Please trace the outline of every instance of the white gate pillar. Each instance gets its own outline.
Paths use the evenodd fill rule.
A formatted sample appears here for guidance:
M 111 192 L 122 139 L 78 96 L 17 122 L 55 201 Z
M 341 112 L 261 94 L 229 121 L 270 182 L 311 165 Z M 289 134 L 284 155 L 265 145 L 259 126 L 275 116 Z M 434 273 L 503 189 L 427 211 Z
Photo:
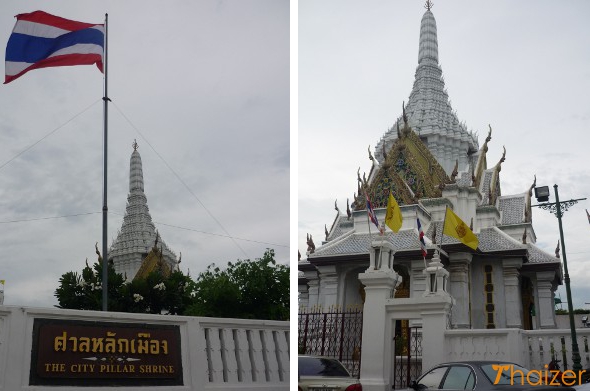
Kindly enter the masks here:
M 445 332 L 447 329 L 449 316 L 453 302 L 451 295 L 445 296 L 432 296 L 424 298 L 428 307 L 421 311 L 422 323 L 422 368 L 423 372 L 442 362 L 448 361 L 445 349 Z
M 391 344 L 388 337 L 392 335 L 391 322 L 386 322 L 386 312 L 385 305 L 387 300 L 391 297 L 396 285 L 402 279 L 395 271 L 383 269 L 373 270 L 371 265 L 366 272 L 359 274 L 359 279 L 365 286 L 365 300 L 363 314 L 362 355 L 360 374 L 360 380 L 364 391 L 390 391 L 390 382 L 389 377 L 391 365 Z
M 448 286 L 447 281 L 449 273 L 442 265 L 438 252 L 436 252 L 428 266 L 424 271 L 427 280 L 426 289 L 423 295 L 423 302 L 419 305 L 421 309 L 420 313 L 422 318 L 422 368 L 424 372 L 438 363 L 447 361 L 445 348 L 445 332 L 450 326 L 450 314 L 455 301 L 448 292 Z

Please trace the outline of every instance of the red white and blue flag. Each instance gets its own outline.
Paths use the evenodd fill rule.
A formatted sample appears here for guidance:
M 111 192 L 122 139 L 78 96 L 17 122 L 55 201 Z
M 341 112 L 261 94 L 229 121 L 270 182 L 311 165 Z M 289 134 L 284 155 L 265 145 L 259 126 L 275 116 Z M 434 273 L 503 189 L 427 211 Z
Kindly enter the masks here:
M 369 219 L 377 226 L 378 229 L 379 227 L 380 229 L 378 220 L 374 210 L 373 210 L 368 194 L 364 194 L 366 195 L 366 207 Z
M 103 73 L 103 58 L 105 35 L 104 24 L 92 24 L 74 21 L 55 16 L 41 11 L 36 11 L 31 13 L 16 15 L 17 21 L 8 42 L 6 49 L 5 66 L 6 74 L 5 85 L 31 70 L 46 67 L 84 65 L 96 64 L 99 70 Z
M 427 256 L 426 245 L 424 239 L 424 232 L 423 232 L 419 218 L 417 216 L 417 226 L 419 237 L 421 251 L 424 258 Z

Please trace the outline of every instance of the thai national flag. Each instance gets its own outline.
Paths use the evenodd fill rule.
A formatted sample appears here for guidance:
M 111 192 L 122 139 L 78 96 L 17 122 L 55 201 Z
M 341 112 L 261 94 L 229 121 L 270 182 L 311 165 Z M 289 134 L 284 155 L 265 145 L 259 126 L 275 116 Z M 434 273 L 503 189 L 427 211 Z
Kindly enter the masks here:
M 104 25 L 83 23 L 62 18 L 40 11 L 16 15 L 17 21 L 8 42 L 6 50 L 5 85 L 33 69 L 48 67 L 96 64 L 100 71 L 103 72 L 103 56 L 105 36 Z
M 424 239 L 424 232 L 423 232 L 419 218 L 417 216 L 417 227 L 419 234 L 419 238 L 421 250 L 422 254 L 424 258 L 427 256 L 426 245 Z
M 370 220 L 379 228 L 379 225 L 377 217 L 372 207 L 368 194 L 364 194 L 366 195 L 366 206 L 368 215 Z

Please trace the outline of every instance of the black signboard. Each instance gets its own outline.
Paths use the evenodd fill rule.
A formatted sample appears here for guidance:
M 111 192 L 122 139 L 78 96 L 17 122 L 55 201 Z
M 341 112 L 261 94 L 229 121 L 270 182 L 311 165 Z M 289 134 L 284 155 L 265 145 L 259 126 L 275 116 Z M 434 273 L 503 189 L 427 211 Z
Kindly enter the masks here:
M 180 331 L 178 325 L 168 325 L 82 321 L 37 318 L 34 320 L 29 385 L 115 386 L 183 385 Z

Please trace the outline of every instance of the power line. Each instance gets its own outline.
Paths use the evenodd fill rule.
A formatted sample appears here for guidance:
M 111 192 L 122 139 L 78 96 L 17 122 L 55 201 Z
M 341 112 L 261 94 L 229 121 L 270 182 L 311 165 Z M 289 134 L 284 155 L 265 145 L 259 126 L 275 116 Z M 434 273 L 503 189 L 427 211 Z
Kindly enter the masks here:
M 248 239 L 231 236 L 214 233 L 199 230 L 165 223 L 156 221 L 153 222 L 156 224 L 170 227 L 203 234 L 213 236 L 228 238 L 243 241 L 262 244 L 288 248 L 289 245 L 280 244 Z M 123 214 L 110 211 L 108 213 L 120 216 L 124 216 Z
M 58 219 L 72 217 L 77 217 L 82 216 L 103 213 L 101 212 L 85 212 L 87 213 L 82 213 L 63 215 L 57 216 L 43 217 L 33 218 L 14 220 L 0 221 L 0 224 L 21 223 L 24 222 L 28 222 L 45 220 Z
M 117 110 L 129 124 L 141 137 L 150 147 L 177 179 L 198 202 L 209 215 L 217 224 L 223 231 L 226 235 L 226 237 L 230 238 L 234 243 L 242 252 L 247 258 L 249 256 L 244 250 L 234 239 L 225 228 L 221 223 L 209 210 L 197 196 L 182 179 L 173 169 L 168 163 L 156 150 L 147 139 L 122 111 L 113 101 L 113 106 L 117 109 Z
M 288 245 L 284 245 L 248 239 L 238 238 L 231 235 L 223 225 L 204 204 L 186 183 L 157 151 L 142 133 L 130 120 L 113 101 L 113 105 L 122 116 L 129 124 L 140 136 L 173 174 L 177 179 L 198 202 L 223 231 L 226 235 L 212 233 L 184 227 L 163 223 L 158 224 L 208 235 L 230 238 L 246 257 L 249 257 L 245 250 L 235 241 L 237 240 L 283 247 L 289 247 Z M 19 152 L 1 165 L 0 170 L 25 153 L 61 129 L 94 106 L 97 103 L 102 99 L 98 99 L 65 122 L 54 129 L 30 145 Z M 86 213 L 72 214 L 55 216 L 32 218 L 14 220 L 0 221 L 0 224 L 18 223 L 75 217 L 100 213 L 103 212 L 88 212 Z
M 213 233 L 186 227 L 154 221 L 155 224 L 166 226 L 173 228 L 194 232 L 206 235 L 221 237 L 230 239 L 273 246 L 289 248 L 289 245 L 268 242 L 250 239 L 236 237 Z M 103 213 L 100 211 L 96 212 L 89 212 L 54 216 L 30 218 L 14 220 L 0 221 L 0 224 L 5 224 L 29 222 L 48 220 L 84 216 Z M 124 216 L 123 214 L 109 211 L 109 214 L 120 216 Z
M 242 241 L 251 242 L 255 243 L 268 245 L 288 248 L 290 245 L 285 245 L 267 242 L 254 240 L 235 237 L 228 236 L 220 234 L 212 233 L 207 232 L 189 228 L 173 225 L 160 222 L 155 222 L 157 224 L 174 228 L 190 231 L 199 233 L 209 235 L 234 239 Z
M 72 117 L 64 123 L 60 125 L 44 136 L 18 153 L 11 158 L 0 166 L 0 170 L 20 156 L 56 132 L 72 121 L 76 118 L 87 111 L 98 102 L 102 99 L 98 99 L 90 105 Z

